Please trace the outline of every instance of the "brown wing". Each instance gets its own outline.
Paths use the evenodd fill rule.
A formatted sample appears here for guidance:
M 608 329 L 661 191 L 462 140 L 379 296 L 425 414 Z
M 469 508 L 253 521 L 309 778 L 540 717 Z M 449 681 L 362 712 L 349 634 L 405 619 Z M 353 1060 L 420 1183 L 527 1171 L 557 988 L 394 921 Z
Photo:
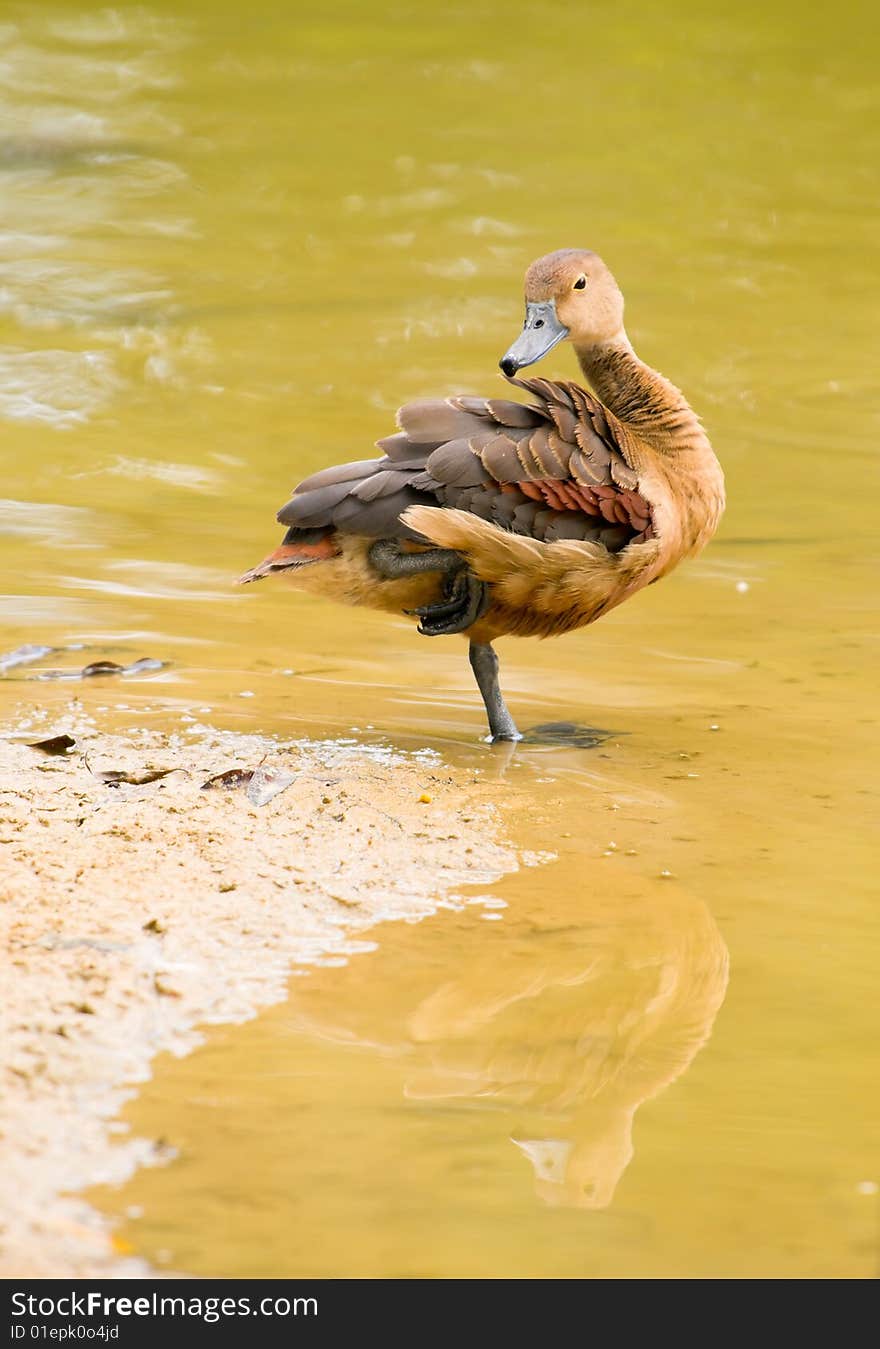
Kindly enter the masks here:
M 401 513 L 413 503 L 466 510 L 507 530 L 547 542 L 564 539 L 597 541 L 613 551 L 651 536 L 650 507 L 638 491 L 638 478 L 624 457 L 611 420 L 597 400 L 576 385 L 535 379 L 510 381 L 533 396 L 533 403 L 463 397 L 409 403 L 398 412 L 399 433 L 377 443 L 384 457 L 332 467 L 303 481 L 277 518 L 290 527 L 289 539 L 301 537 L 300 530 L 332 529 L 370 537 L 420 538 L 399 521 Z

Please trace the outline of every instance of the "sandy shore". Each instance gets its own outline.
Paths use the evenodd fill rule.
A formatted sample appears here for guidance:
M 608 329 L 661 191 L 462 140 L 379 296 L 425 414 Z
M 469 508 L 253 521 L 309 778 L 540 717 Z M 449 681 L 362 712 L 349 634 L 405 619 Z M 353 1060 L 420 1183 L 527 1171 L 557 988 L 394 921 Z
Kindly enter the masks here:
M 67 754 L 47 755 L 16 740 L 0 741 L 0 916 L 6 968 L 2 1001 L 2 1102 L 0 1112 L 4 1172 L 16 1178 L 0 1202 L 0 1275 L 11 1276 L 137 1275 L 153 1271 L 115 1249 L 105 1222 L 76 1193 L 91 1184 L 121 1180 L 137 1165 L 162 1163 L 162 1145 L 128 1137 L 113 1120 L 161 1050 L 184 1054 L 199 1042 L 198 1026 L 250 1018 L 261 1006 L 284 999 L 290 967 L 296 962 L 341 961 L 364 947 L 356 934 L 384 919 L 423 916 L 467 886 L 486 883 L 518 865 L 513 851 L 499 842 L 490 784 L 450 769 L 430 751 L 411 755 L 351 745 L 272 741 L 194 726 L 188 735 L 105 734 L 90 721 L 54 725 L 39 736 L 68 731 L 77 743 Z M 261 806 L 248 799 L 247 787 L 202 789 L 208 777 L 233 769 L 255 769 L 262 761 L 270 789 L 289 776 L 290 784 Z M 111 784 L 100 774 L 174 770 L 153 782 Z

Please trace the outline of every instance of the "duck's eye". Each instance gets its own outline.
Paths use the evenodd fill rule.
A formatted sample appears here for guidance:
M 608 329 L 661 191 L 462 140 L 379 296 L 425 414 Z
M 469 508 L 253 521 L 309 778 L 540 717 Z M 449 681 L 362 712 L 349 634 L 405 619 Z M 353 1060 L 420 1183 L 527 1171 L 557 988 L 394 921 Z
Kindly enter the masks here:
M 582 275 L 575 281 L 573 288 L 578 290 L 582 290 L 586 287 L 587 281 L 586 276 Z

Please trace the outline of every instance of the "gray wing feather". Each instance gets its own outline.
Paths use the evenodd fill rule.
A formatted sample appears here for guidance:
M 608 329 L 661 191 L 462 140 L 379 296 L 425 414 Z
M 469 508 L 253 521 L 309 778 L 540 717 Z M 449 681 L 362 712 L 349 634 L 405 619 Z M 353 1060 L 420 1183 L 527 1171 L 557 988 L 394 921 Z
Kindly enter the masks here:
M 422 400 L 405 405 L 398 411 L 398 423 L 412 443 L 443 442 L 460 438 L 467 438 L 483 429 L 485 425 L 484 419 L 473 413 L 464 411 L 445 400 Z
M 427 471 L 440 483 L 452 486 L 476 486 L 492 481 L 490 476 L 466 439 L 457 438 L 442 445 L 428 456 L 426 464 Z
M 638 493 L 638 476 L 626 461 L 606 411 L 590 394 L 575 385 L 536 379 L 511 381 L 533 397 L 533 404 L 469 397 L 415 401 L 398 411 L 399 432 L 377 442 L 383 457 L 333 466 L 312 475 L 300 484 L 277 518 L 297 531 L 324 528 L 371 537 L 420 538 L 400 522 L 400 514 L 415 503 L 462 509 L 514 532 L 547 541 L 561 539 L 594 540 L 616 550 L 629 541 L 634 530 L 650 529 L 650 507 Z

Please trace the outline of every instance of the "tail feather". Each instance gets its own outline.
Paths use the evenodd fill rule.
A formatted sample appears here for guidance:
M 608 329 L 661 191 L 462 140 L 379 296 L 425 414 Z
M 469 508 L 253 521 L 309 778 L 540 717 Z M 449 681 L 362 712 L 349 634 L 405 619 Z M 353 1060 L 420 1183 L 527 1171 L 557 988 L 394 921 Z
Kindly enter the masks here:
M 262 579 L 274 573 L 308 565 L 335 557 L 340 551 L 335 540 L 333 531 L 326 531 L 318 539 L 314 538 L 316 530 L 302 531 L 308 538 L 283 543 L 257 565 L 242 575 L 237 584 L 245 584 Z

